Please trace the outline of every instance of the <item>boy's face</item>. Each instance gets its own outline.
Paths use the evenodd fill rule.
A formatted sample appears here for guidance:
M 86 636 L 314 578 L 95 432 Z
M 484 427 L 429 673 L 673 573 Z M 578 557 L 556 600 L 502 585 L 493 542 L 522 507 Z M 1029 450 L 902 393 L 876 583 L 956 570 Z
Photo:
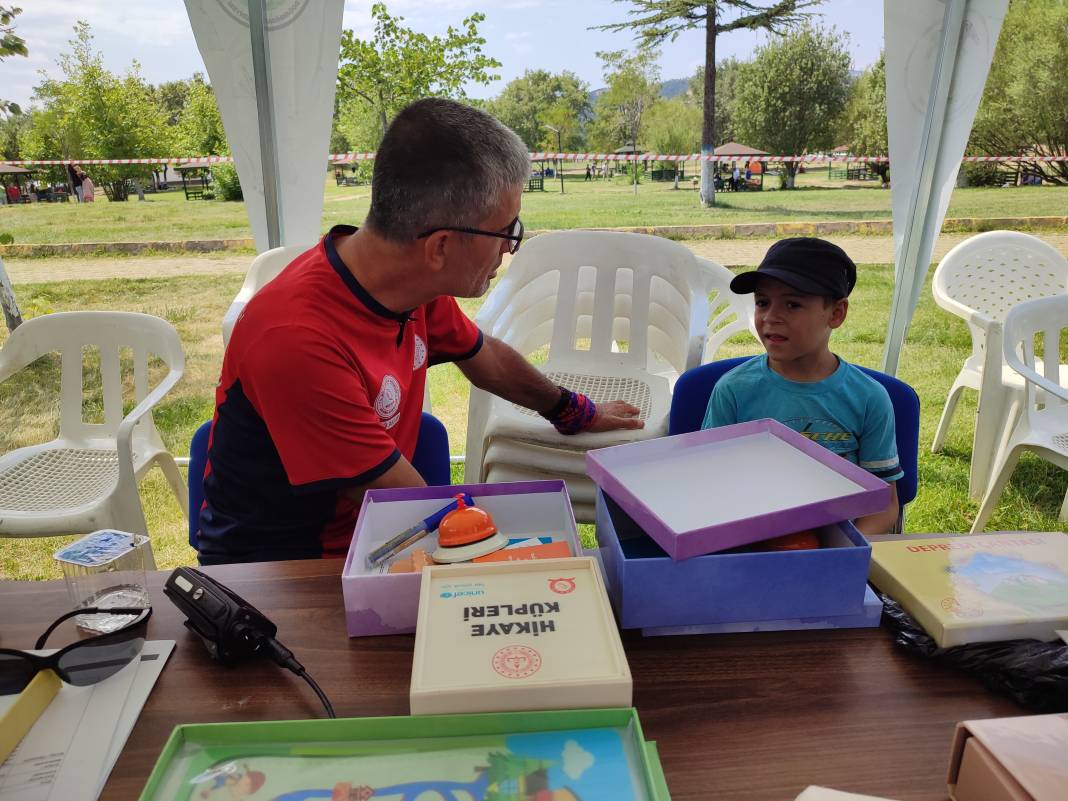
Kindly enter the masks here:
M 755 325 L 761 341 L 772 361 L 793 361 L 819 355 L 827 350 L 831 331 L 844 323 L 848 306 L 848 299 L 833 301 L 820 296 L 803 293 L 774 278 L 762 276 L 754 293 L 755 309 Z

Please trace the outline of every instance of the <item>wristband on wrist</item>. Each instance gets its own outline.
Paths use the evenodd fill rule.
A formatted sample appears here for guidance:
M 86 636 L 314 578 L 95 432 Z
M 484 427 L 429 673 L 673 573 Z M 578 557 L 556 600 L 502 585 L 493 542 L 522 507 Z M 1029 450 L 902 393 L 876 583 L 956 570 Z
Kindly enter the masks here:
M 579 433 L 587 429 L 592 423 L 596 416 L 596 404 L 587 396 L 561 388 L 563 407 L 557 411 L 556 407 L 545 415 L 554 426 L 561 434 L 570 435 Z

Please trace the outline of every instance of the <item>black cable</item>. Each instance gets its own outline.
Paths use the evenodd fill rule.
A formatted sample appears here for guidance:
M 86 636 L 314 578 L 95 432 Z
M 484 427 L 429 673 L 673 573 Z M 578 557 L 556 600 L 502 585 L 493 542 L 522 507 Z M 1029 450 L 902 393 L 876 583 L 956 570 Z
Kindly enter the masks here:
M 332 706 L 328 698 L 311 676 L 305 670 L 295 673 L 306 681 L 311 687 L 317 695 L 323 704 L 325 708 L 329 718 L 334 719 L 336 715 Z
M 277 664 L 305 680 L 318 696 L 325 708 L 329 718 L 337 718 L 333 708 L 326 695 L 300 662 L 296 660 L 292 652 L 273 637 L 263 640 L 268 656 Z

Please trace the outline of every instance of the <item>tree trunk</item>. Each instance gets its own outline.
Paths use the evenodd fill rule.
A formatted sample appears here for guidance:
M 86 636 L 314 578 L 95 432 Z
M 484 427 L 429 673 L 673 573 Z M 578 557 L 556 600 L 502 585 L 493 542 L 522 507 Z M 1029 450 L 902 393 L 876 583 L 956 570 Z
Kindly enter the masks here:
M 23 321 L 20 310 L 19 310 L 11 283 L 4 267 L 2 258 L 0 258 L 0 307 L 2 307 L 4 318 L 9 332 L 13 332 Z
M 716 4 L 714 0 L 706 5 L 706 42 L 704 82 L 702 138 L 701 147 L 702 156 L 710 156 L 714 155 L 716 55 L 716 37 L 717 33 L 716 14 Z M 702 206 L 707 208 L 715 206 L 715 192 L 714 177 L 716 165 L 713 161 L 701 160 L 701 182 L 700 199 Z
M 784 188 L 789 189 L 793 189 L 795 186 L 795 178 L 797 170 L 797 162 L 787 161 L 784 165 Z

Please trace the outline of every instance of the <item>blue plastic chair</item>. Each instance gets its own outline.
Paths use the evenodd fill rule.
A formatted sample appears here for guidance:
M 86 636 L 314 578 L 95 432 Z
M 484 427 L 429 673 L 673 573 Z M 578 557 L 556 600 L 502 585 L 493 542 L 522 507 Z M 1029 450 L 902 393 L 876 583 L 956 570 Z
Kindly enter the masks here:
M 450 449 L 447 431 L 444 425 L 432 415 L 423 411 L 421 419 L 418 438 L 412 464 L 428 485 L 449 485 L 451 481 Z M 196 550 L 199 525 L 199 513 L 204 501 L 203 490 L 203 477 L 207 459 L 207 450 L 211 421 L 207 421 L 198 428 L 191 441 L 188 480 L 189 502 L 189 544 Z
M 890 375 L 858 365 L 861 370 L 885 387 L 894 409 L 897 451 L 904 475 L 897 483 L 898 500 L 902 508 L 916 497 L 918 482 L 918 450 L 920 411 L 919 397 L 910 385 Z M 669 435 L 692 432 L 700 429 L 711 393 L 716 383 L 724 374 L 753 357 L 749 356 L 727 359 L 709 363 L 683 373 L 676 382 L 669 414 Z

